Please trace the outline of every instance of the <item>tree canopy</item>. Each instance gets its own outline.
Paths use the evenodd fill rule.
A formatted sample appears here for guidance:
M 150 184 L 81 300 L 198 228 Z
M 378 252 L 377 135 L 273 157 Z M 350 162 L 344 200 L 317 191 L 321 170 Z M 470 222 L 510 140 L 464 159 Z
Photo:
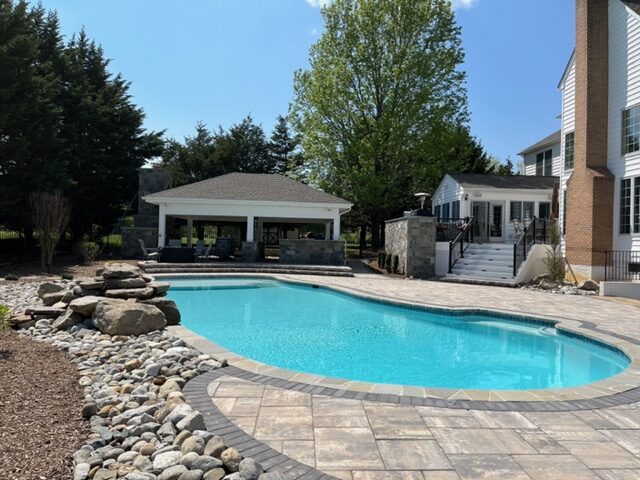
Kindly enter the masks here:
M 167 144 L 162 155 L 162 165 L 172 173 L 175 185 L 181 185 L 233 172 L 295 174 L 302 163 L 298 137 L 293 131 L 286 117 L 279 116 L 270 139 L 267 138 L 261 125 L 255 124 L 251 116 L 247 116 L 240 123 L 232 125 L 227 131 L 220 126 L 216 132 L 211 132 L 203 122 L 197 122 L 194 135 L 186 137 L 182 143 L 172 139 Z
M 62 38 L 57 15 L 40 6 L 30 7 L 25 1 L 0 0 L 0 138 L 0 221 L 22 230 L 30 225 L 29 198 L 32 193 L 60 191 L 70 198 L 73 211 L 70 227 L 77 238 L 87 232 L 108 230 L 135 196 L 137 184 L 137 170 L 148 159 L 162 152 L 161 133 L 146 131 L 143 126 L 144 112 L 131 101 L 128 82 L 120 75 L 112 74 L 102 49 L 83 31 L 66 42 Z
M 415 191 L 434 188 L 447 170 L 482 171 L 488 168 L 488 159 L 475 139 L 469 135 L 465 75 L 461 68 L 464 56 L 458 27 L 449 0 L 336 0 L 321 10 L 326 25 L 323 35 L 310 49 L 310 69 L 295 73 L 292 113 L 296 129 L 300 132 L 305 156 L 312 180 L 324 188 L 355 202 L 355 211 L 371 227 L 374 247 L 380 246 L 384 219 L 397 214 L 410 205 Z

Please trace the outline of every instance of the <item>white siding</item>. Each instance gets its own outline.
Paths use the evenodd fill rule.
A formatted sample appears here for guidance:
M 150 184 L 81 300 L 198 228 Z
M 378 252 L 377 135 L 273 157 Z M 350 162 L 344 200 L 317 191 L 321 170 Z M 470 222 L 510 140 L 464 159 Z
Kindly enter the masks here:
M 561 174 L 561 143 L 556 143 L 550 147 L 546 147 L 538 151 L 528 154 L 523 157 L 524 168 L 523 175 L 534 176 L 536 175 L 536 157 L 538 153 L 545 152 L 551 148 L 553 152 L 552 169 L 552 175 L 557 176 Z
M 609 131 L 608 162 L 609 168 L 616 177 L 615 189 L 614 226 L 614 249 L 632 250 L 640 251 L 640 233 L 619 235 L 620 178 L 640 175 L 640 152 L 622 155 L 622 111 L 630 107 L 640 105 L 640 18 L 621 2 L 617 0 L 610 0 L 609 7 L 609 29 L 610 33 L 609 52 Z
M 432 199 L 432 206 L 447 204 L 457 200 L 461 200 L 462 195 L 464 190 L 461 185 L 450 176 L 446 174 L 445 176 L 434 193 Z M 465 216 L 463 214 L 461 210 L 461 216 Z
M 563 84 L 561 85 L 562 101 L 561 128 L 561 140 L 559 169 L 560 183 L 559 206 L 559 224 L 563 226 L 564 220 L 564 193 L 567 181 L 571 174 L 572 170 L 566 171 L 564 167 L 565 161 L 565 139 L 567 134 L 575 130 L 575 60 L 572 61 Z

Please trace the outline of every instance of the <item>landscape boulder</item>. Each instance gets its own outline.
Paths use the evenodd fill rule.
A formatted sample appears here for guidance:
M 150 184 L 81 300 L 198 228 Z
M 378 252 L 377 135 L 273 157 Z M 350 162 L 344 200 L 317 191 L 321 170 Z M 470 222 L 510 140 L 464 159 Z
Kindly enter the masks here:
M 136 278 L 140 276 L 140 270 L 136 266 L 124 263 L 114 263 L 112 264 L 106 264 L 104 268 L 101 273 L 104 279 L 117 279 Z
M 578 285 L 578 289 L 580 290 L 592 292 L 598 292 L 599 290 L 599 284 L 596 282 L 592 280 L 586 280 Z
M 109 298 L 130 299 L 148 299 L 154 296 L 154 289 L 150 287 L 143 288 L 131 288 L 119 289 L 107 290 L 104 295 Z
M 84 316 L 71 310 L 72 309 L 68 309 L 54 321 L 52 325 L 53 328 L 59 330 L 65 330 L 75 325 L 83 322 L 85 318 Z
M 69 308 L 73 311 L 86 317 L 88 317 L 92 315 L 99 301 L 103 299 L 102 297 L 94 296 L 84 296 L 71 301 L 69 304 Z
M 65 286 L 57 283 L 47 282 L 43 282 L 38 288 L 37 294 L 39 298 L 43 298 L 47 294 L 59 292 L 65 290 Z
M 146 282 L 140 277 L 136 277 L 132 278 L 127 278 L 119 279 L 121 278 L 105 279 L 104 284 L 108 290 L 119 289 L 142 288 L 146 286 Z
M 174 301 L 164 298 L 160 297 L 156 297 L 146 300 L 142 301 L 142 303 L 153 305 L 162 311 L 165 316 L 168 325 L 178 325 L 181 319 L 181 315 Z
M 93 325 L 103 333 L 114 335 L 139 335 L 162 329 L 166 326 L 166 320 L 163 313 L 156 306 L 139 303 L 128 302 L 124 300 L 110 300 L 102 299 L 97 305 L 93 315 Z

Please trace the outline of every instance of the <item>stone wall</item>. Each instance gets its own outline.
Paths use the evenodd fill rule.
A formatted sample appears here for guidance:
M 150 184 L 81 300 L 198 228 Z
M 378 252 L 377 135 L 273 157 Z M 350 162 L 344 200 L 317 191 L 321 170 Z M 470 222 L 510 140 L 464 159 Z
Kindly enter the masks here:
M 434 217 L 411 216 L 387 221 L 385 228 L 385 252 L 389 255 L 398 255 L 398 274 L 419 278 L 427 278 L 435 276 L 436 248 L 436 226 Z
M 139 168 L 138 202 L 138 214 L 143 215 L 153 215 L 157 216 L 158 212 L 158 206 L 147 203 L 142 198 L 143 196 L 162 191 L 171 188 L 173 182 L 171 176 L 168 171 L 160 168 L 145 168 Z
M 345 247 L 343 241 L 301 239 L 297 240 L 289 240 L 281 239 L 279 242 L 279 261 L 281 264 L 300 265 L 329 265 L 338 266 L 345 265 Z
M 143 254 L 138 239 L 142 239 L 144 241 L 146 248 L 156 248 L 158 244 L 158 227 L 124 227 L 120 230 L 122 235 L 121 254 L 122 258 L 142 258 Z

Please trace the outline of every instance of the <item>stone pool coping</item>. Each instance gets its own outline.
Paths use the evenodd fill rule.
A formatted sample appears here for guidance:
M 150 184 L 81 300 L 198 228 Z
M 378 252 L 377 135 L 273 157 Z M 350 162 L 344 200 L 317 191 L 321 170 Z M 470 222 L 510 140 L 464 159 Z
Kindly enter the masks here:
M 312 280 L 292 278 L 285 275 L 263 274 L 184 274 L 154 275 L 159 279 L 170 277 L 249 278 L 271 279 L 288 283 L 325 288 L 372 301 L 460 314 L 479 313 L 502 316 L 549 325 L 561 330 L 621 351 L 630 359 L 631 363 L 624 371 L 610 378 L 580 387 L 513 391 L 498 390 L 449 389 L 370 383 L 322 376 L 283 369 L 269 365 L 238 355 L 182 326 L 169 327 L 171 333 L 182 338 L 205 353 L 217 358 L 225 358 L 231 366 L 267 379 L 277 386 L 316 393 L 387 402 L 447 407 L 498 410 L 510 410 L 559 411 L 602 408 L 640 401 L 640 342 L 632 338 L 600 331 L 596 324 L 585 321 L 569 320 L 546 315 L 530 316 L 522 313 L 500 309 L 450 307 L 419 302 L 412 302 L 388 296 L 372 295 L 360 290 L 334 285 L 319 285 Z

